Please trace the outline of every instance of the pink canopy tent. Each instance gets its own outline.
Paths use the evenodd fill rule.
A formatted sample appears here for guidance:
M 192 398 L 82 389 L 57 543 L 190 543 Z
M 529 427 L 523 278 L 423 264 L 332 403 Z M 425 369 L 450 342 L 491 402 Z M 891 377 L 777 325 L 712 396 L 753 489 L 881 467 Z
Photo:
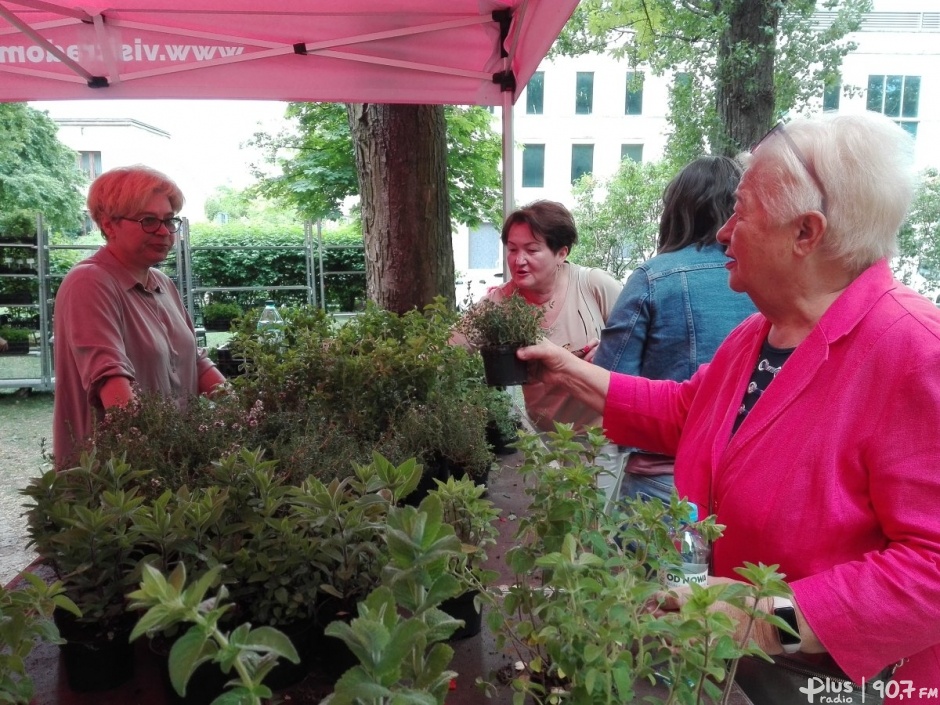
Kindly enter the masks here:
M 106 98 L 212 98 L 347 102 L 503 105 L 504 168 L 511 168 L 511 107 L 577 4 L 577 0 L 268 0 L 55 0 L 0 0 L 0 101 Z M 506 207 L 511 203 L 511 172 L 504 174 Z

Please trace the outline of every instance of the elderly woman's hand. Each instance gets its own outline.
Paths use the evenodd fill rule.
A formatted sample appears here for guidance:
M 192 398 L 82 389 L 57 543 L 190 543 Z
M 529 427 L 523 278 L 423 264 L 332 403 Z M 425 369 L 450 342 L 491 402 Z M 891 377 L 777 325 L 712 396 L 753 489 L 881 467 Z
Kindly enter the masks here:
M 571 352 L 543 338 L 537 345 L 522 348 L 517 351 L 518 358 L 529 362 L 530 375 L 537 381 L 567 389 L 580 400 L 596 411 L 603 413 L 606 397 L 610 382 L 610 372 L 579 358 Z
M 749 641 L 754 641 L 760 649 L 770 656 L 784 653 L 776 627 L 761 619 L 755 619 L 748 632 L 749 616 L 741 609 L 723 601 L 717 601 L 709 608 L 709 612 L 721 612 L 727 615 L 736 625 L 733 638 L 736 643 L 743 644 L 746 635 Z M 662 594 L 661 610 L 666 611 L 678 611 L 689 599 L 692 590 L 687 586 L 682 586 Z M 761 613 L 773 614 L 773 599 L 768 597 L 758 601 L 757 608 Z M 727 578 L 708 576 L 708 585 L 733 584 L 742 582 Z

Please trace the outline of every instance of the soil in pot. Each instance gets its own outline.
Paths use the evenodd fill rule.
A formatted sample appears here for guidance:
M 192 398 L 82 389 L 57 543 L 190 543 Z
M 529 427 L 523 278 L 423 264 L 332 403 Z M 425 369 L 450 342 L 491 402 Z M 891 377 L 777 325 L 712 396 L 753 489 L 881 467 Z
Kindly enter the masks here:
M 503 345 L 504 346 L 486 347 L 481 349 L 484 366 L 484 374 L 487 385 L 492 386 L 511 386 L 524 384 L 528 383 L 528 366 L 526 362 L 518 359 L 515 353 L 519 346 Z
M 70 690 L 78 692 L 93 692 L 110 690 L 132 679 L 135 671 L 135 646 L 128 641 L 135 620 L 133 616 L 104 634 L 96 625 L 90 625 L 80 622 L 71 614 L 56 609 L 54 619 L 61 635 L 68 642 L 59 646 Z
M 17 355 L 27 355 L 30 351 L 30 345 L 28 341 L 8 341 L 8 348 L 4 351 L 0 351 L 0 354 Z
M 474 590 L 444 601 L 440 604 L 440 609 L 452 617 L 464 621 L 464 626 L 458 628 L 450 638 L 450 640 L 459 640 L 478 635 L 482 627 L 482 609 L 478 612 L 474 604 L 474 597 L 480 593 Z

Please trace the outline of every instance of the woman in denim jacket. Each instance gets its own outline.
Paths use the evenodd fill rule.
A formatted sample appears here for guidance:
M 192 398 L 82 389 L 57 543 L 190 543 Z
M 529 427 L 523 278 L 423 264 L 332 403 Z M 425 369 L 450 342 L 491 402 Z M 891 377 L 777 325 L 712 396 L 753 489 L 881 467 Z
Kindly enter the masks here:
M 594 362 L 609 370 L 655 379 L 688 380 L 701 364 L 709 362 L 719 345 L 736 325 L 756 310 L 748 296 L 729 289 L 724 248 L 716 242 L 716 233 L 732 214 L 741 168 L 731 159 L 719 156 L 702 156 L 684 167 L 664 190 L 664 211 L 660 223 L 657 254 L 632 272 L 607 321 Z M 621 491 L 622 496 L 646 495 L 668 500 L 673 487 L 672 458 L 633 451 L 628 461 Z

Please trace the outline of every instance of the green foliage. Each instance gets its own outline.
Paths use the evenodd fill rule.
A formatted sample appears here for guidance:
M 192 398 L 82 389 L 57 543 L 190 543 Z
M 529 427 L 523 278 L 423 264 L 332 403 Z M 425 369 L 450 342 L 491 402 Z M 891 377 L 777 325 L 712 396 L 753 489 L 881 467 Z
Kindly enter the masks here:
M 181 563 L 167 578 L 151 566 L 144 566 L 139 589 L 130 593 L 131 609 L 147 609 L 146 613 L 140 618 L 131 635 L 131 641 L 146 633 L 154 633 L 181 623 L 192 623 L 192 627 L 174 643 L 169 660 L 170 679 L 174 688 L 181 696 L 185 695 L 188 681 L 200 664 L 209 661 L 217 663 L 226 675 L 234 670 L 235 679 L 229 682 L 230 690 L 213 701 L 215 705 L 233 705 L 237 703 L 259 705 L 274 694 L 262 683 L 281 657 L 297 664 L 300 660 L 295 648 L 282 632 L 267 626 L 252 628 L 250 624 L 242 624 L 228 634 L 220 630 L 219 622 L 229 607 L 225 602 L 228 590 L 221 585 L 215 598 L 205 598 L 209 588 L 218 581 L 218 569 L 209 571 L 188 587 L 185 568 Z
M 236 303 L 218 302 L 212 302 L 204 306 L 202 310 L 203 322 L 205 324 L 211 321 L 217 326 L 221 323 L 223 330 L 228 330 L 232 321 L 243 314 L 243 310 L 241 306 Z
M 892 268 L 900 280 L 924 292 L 940 287 L 940 172 L 935 168 L 929 168 L 921 175 L 920 186 L 916 194 L 907 218 L 898 235 L 899 255 L 892 263 Z
M 98 464 L 93 454 L 84 454 L 80 466 L 59 472 L 51 470 L 32 480 L 22 493 L 32 500 L 27 506 L 29 544 L 52 568 L 62 582 L 64 593 L 81 611 L 80 622 L 105 635 L 123 620 L 125 606 L 124 595 L 135 582 L 136 550 L 139 533 L 134 521 L 145 498 L 139 495 L 137 482 L 143 475 L 116 457 Z
M 30 331 L 18 328 L 4 327 L 0 327 L 0 338 L 4 339 L 9 343 L 29 342 L 30 338 Z
M 43 213 L 47 223 L 55 229 L 74 231 L 81 223 L 82 207 L 81 188 L 86 181 L 77 167 L 76 154 L 58 141 L 56 125 L 47 115 L 23 103 L 0 103 L 0 134 L 4 135 L 0 143 L 0 214 L 20 210 Z
M 487 487 L 475 483 L 467 478 L 460 479 L 450 478 L 445 482 L 436 480 L 437 487 L 429 493 L 441 506 L 443 521 L 452 527 L 461 544 L 461 548 L 470 570 L 480 571 L 487 558 L 486 549 L 495 545 L 499 532 L 494 523 L 502 510 L 496 509 L 491 501 L 483 497 Z M 482 583 L 490 582 L 495 576 L 481 577 Z
M 0 241 L 9 240 L 15 241 L 31 235 L 34 240 L 36 232 L 36 215 L 26 210 L 16 210 L 5 213 L 0 213 Z
M 665 683 L 669 691 L 666 699 L 648 696 L 648 702 L 697 704 L 719 700 L 721 682 L 730 687 L 733 663 L 740 655 L 759 653 L 752 642 L 734 643 L 732 619 L 710 608 L 721 600 L 745 610 L 752 619 L 776 619 L 755 609 L 755 598 L 790 594 L 776 567 L 747 565 L 740 573 L 749 583 L 691 586 L 691 597 L 678 612 L 656 610 L 663 595 L 658 570 L 680 560 L 668 529 L 688 520 L 689 507 L 674 494 L 670 504 L 632 499 L 619 502 L 610 514 L 605 512 L 605 493 L 597 488 L 596 477 L 601 470 L 593 461 L 605 440 L 599 430 L 590 430 L 586 439 L 576 437 L 569 426 L 557 425 L 545 447 L 538 436 L 525 436 L 520 444 L 526 460 L 519 469 L 532 502 L 518 524 L 515 546 L 507 552 L 506 561 L 517 576 L 504 598 L 487 617 L 499 645 L 524 663 L 524 671 L 515 678 L 512 688 L 539 704 L 560 702 L 551 688 L 562 687 L 565 703 L 610 703 L 635 702 L 637 682 Z M 721 529 L 711 516 L 695 525 L 709 541 L 717 538 Z
M 201 287 L 228 286 L 239 287 L 262 286 L 297 286 L 306 284 L 307 266 L 302 225 L 296 224 L 273 230 L 266 224 L 231 222 L 224 225 L 201 223 L 193 224 L 191 230 L 191 244 L 193 248 L 193 276 Z M 344 224 L 340 229 L 324 231 L 323 268 L 326 272 L 362 272 L 362 274 L 326 274 L 326 305 L 334 304 L 344 311 L 356 310 L 357 302 L 365 300 L 365 264 L 361 233 L 354 224 Z M 250 292 L 214 292 L 211 300 L 237 303 L 244 308 L 263 305 L 265 300 L 270 298 L 281 304 L 307 304 L 307 293 L 302 291 L 272 291 Z M 199 250 L 195 248 L 231 248 L 240 249 L 213 249 Z M 319 267 L 319 258 L 314 254 L 315 266 Z
M 334 218 L 338 215 L 345 199 L 358 194 L 359 184 L 356 172 L 354 147 L 350 135 L 345 106 L 341 104 L 319 103 L 290 103 L 285 116 L 296 121 L 296 131 L 283 131 L 276 135 L 257 133 L 251 143 L 265 151 L 265 163 L 279 167 L 280 175 L 270 176 L 261 168 L 255 169 L 259 193 L 296 209 L 303 218 L 313 220 Z M 498 166 L 501 153 L 499 136 L 491 129 L 492 115 L 481 107 L 446 106 L 448 163 L 447 168 L 451 215 L 454 220 L 472 226 L 484 221 L 496 222 L 500 220 L 501 179 Z
M 669 161 L 642 164 L 624 159 L 615 175 L 609 181 L 599 181 L 590 176 L 582 177 L 573 189 L 576 202 L 573 212 L 578 223 L 579 241 L 571 256 L 572 261 L 585 266 L 603 268 L 620 280 L 656 252 L 663 195 L 666 186 L 675 173 L 675 168 Z
M 469 308 L 461 317 L 457 326 L 457 331 L 466 337 L 470 344 L 476 347 L 489 347 L 505 345 L 527 346 L 537 343 L 545 334 L 542 324 L 544 317 L 544 310 L 540 307 L 529 304 L 521 294 L 515 293 L 499 301 L 488 298 L 483 299 Z
M 326 634 L 343 639 L 360 663 L 345 673 L 336 684 L 334 693 L 324 702 L 330 705 L 349 705 L 366 702 L 382 705 L 409 703 L 425 705 L 443 705 L 450 682 L 457 674 L 446 669 L 454 654 L 452 647 L 442 644 L 461 624 L 439 609 L 441 603 L 460 594 L 465 588 L 455 569 L 465 565 L 460 541 L 448 519 L 447 501 L 433 491 L 418 507 L 393 507 L 388 514 L 387 537 L 389 560 L 383 572 L 383 584 L 358 605 L 358 616 L 349 623 L 333 622 L 327 629 Z M 460 498 L 479 505 L 479 498 L 460 491 L 452 484 L 450 498 L 470 509 Z M 473 579 L 473 587 L 479 589 L 485 584 Z
M 48 584 L 36 574 L 26 573 L 21 575 L 24 584 L 16 588 L 0 587 L 0 702 L 27 705 L 33 698 L 33 683 L 25 667 L 25 660 L 39 641 L 54 644 L 63 643 L 52 619 L 53 612 L 57 607 L 78 615 L 78 608 L 65 596 L 61 581 Z

